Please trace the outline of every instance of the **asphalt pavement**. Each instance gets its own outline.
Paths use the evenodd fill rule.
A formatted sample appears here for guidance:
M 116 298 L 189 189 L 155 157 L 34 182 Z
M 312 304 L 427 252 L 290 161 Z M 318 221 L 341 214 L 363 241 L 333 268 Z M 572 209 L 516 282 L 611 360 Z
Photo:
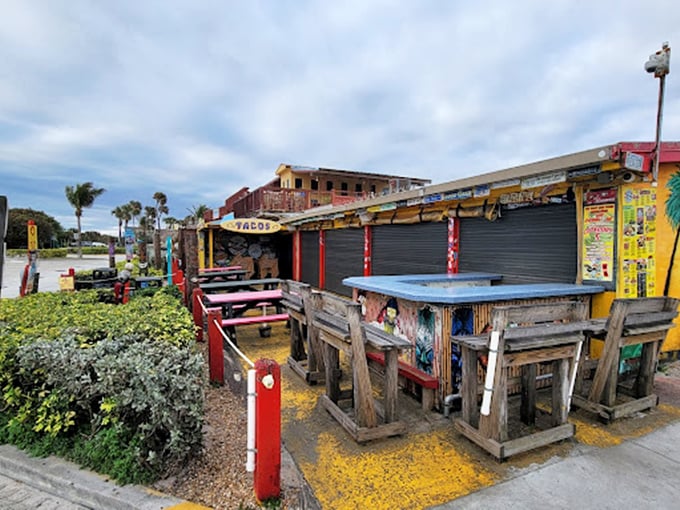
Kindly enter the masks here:
M 67 273 L 69 268 L 73 268 L 75 271 L 93 269 L 101 267 L 108 267 L 109 263 L 108 255 L 84 255 L 82 259 L 74 255 L 70 255 L 64 258 L 38 259 L 37 268 L 40 274 L 38 290 L 51 292 L 59 290 L 59 275 Z M 19 296 L 19 291 L 21 276 L 27 261 L 25 257 L 7 257 L 4 262 L 2 284 L 0 291 L 0 298 L 13 298 Z M 120 261 L 124 259 L 124 255 L 118 254 L 115 261 Z

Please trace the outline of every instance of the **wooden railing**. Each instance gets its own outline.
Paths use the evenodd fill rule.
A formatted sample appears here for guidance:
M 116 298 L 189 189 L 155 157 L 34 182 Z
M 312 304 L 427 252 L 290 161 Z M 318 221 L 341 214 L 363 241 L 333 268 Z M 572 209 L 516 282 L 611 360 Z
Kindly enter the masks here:
M 234 203 L 233 210 L 236 217 L 246 217 L 255 216 L 263 212 L 299 212 L 316 207 L 327 205 L 342 205 L 366 198 L 366 193 L 331 190 L 332 191 L 323 191 L 304 189 L 270 188 L 264 187 L 252 192 Z

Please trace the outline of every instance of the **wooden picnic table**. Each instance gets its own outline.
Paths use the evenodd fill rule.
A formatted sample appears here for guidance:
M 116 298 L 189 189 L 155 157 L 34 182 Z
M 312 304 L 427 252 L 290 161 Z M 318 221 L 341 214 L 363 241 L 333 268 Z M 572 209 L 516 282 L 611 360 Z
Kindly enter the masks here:
M 228 319 L 238 317 L 247 311 L 259 305 L 279 307 L 282 296 L 282 291 L 278 289 L 270 290 L 248 291 L 236 293 L 226 293 L 205 295 L 204 300 L 207 306 L 219 306 L 222 310 L 223 318 Z
M 279 286 L 281 280 L 277 278 L 266 278 L 262 279 L 240 280 L 219 281 L 200 283 L 199 285 L 202 291 L 207 294 L 213 292 L 239 292 L 248 291 L 271 290 Z
M 250 291 L 205 295 L 204 299 L 207 306 L 219 306 L 222 310 L 222 327 L 227 328 L 235 339 L 235 326 L 242 325 L 288 320 L 288 313 L 279 313 L 282 291 L 279 289 L 270 290 Z M 262 315 L 243 317 L 245 312 L 255 308 L 262 308 Z M 267 313 L 267 307 L 272 306 L 275 311 L 274 315 Z M 264 337 L 263 330 L 261 326 L 260 334 Z

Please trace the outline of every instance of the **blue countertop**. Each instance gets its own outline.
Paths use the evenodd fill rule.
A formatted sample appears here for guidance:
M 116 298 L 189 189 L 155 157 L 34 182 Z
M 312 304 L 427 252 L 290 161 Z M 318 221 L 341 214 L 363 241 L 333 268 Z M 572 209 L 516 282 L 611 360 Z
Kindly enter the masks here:
M 343 279 L 343 284 L 350 287 L 417 302 L 451 304 L 465 304 L 520 299 L 595 294 L 604 292 L 604 287 L 596 285 L 583 285 L 560 283 L 546 283 L 511 285 L 489 285 L 489 282 L 500 280 L 500 275 L 488 273 L 459 273 L 451 275 L 444 274 L 350 277 Z

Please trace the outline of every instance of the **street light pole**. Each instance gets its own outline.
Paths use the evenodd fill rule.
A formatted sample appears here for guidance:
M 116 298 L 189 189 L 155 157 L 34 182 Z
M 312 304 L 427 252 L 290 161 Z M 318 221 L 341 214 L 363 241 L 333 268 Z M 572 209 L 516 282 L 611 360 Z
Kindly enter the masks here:
M 670 47 L 667 41 L 662 44 L 662 49 L 653 54 L 645 64 L 645 70 L 650 73 L 654 73 L 655 78 L 659 78 L 659 91 L 657 112 L 656 133 L 654 164 L 652 172 L 652 182 L 656 185 L 658 177 L 661 149 L 661 136 L 663 113 L 663 107 L 665 87 L 665 77 L 670 71 Z

